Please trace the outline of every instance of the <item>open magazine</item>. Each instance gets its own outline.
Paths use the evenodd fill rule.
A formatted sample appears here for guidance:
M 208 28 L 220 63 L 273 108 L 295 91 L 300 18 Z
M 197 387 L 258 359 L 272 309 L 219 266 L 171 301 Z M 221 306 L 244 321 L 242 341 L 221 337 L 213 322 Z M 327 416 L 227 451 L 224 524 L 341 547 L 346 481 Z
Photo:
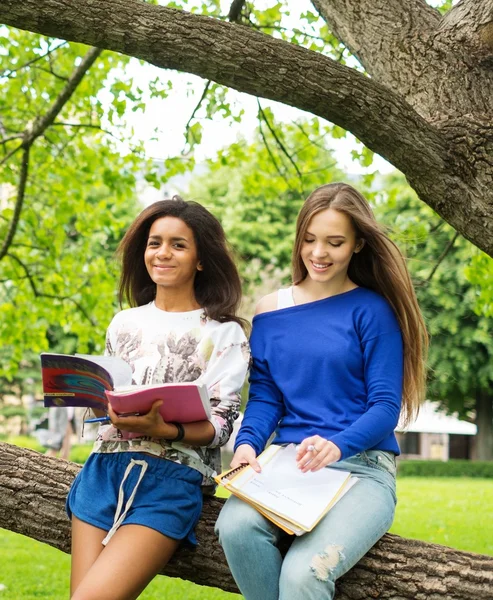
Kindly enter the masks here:
M 41 364 L 44 400 L 44 406 L 78 406 L 106 410 L 109 401 L 117 414 L 146 414 L 156 400 L 163 400 L 160 411 L 164 421 L 186 423 L 205 420 L 211 418 L 211 411 L 208 390 L 205 384 L 199 382 L 140 385 L 132 385 L 132 370 L 129 364 L 119 357 L 111 356 L 79 355 L 69 355 L 50 353 L 41 353 Z
M 344 494 L 358 481 L 349 471 L 327 467 L 315 472 L 302 473 L 298 468 L 296 462 L 296 448 L 294 444 L 287 446 L 270 445 L 257 459 L 262 466 L 262 473 L 257 473 L 248 465 L 241 465 L 234 469 L 223 472 L 215 478 L 217 483 L 223 486 L 233 494 L 250 504 L 262 514 L 289 534 L 301 535 L 312 530 L 316 525 Z

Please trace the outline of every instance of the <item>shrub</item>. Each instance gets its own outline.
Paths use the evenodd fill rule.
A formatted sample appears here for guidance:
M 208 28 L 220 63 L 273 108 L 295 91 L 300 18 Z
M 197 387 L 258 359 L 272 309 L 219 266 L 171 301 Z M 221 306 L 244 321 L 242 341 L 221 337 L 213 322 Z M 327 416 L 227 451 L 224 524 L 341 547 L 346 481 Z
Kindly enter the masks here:
M 84 464 L 89 456 L 92 449 L 92 444 L 83 444 L 81 445 L 75 445 L 71 447 L 70 453 L 69 460 L 76 463 L 80 464 Z
M 397 474 L 401 477 L 411 476 L 424 477 L 466 477 L 493 478 L 493 462 L 481 461 L 459 460 L 450 460 L 446 462 L 441 461 L 415 460 L 403 460 L 398 462 L 398 467 Z

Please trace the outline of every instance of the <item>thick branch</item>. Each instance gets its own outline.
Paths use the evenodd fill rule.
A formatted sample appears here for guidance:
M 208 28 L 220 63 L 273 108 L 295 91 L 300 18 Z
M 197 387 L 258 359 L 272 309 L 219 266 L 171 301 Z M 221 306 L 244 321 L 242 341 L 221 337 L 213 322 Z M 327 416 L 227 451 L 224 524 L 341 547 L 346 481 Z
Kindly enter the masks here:
M 107 0 L 104 4 L 91 0 L 78 0 L 75 7 L 68 6 L 64 0 L 26 0 L 20 5 L 14 0 L 5 0 L 0 7 L 0 20 L 7 24 L 48 35 L 61 35 L 67 39 L 106 48 L 143 59 L 157 66 L 189 72 L 255 96 L 276 100 L 318 115 L 351 131 L 364 143 L 405 172 L 415 168 L 420 171 L 445 170 L 447 161 L 446 150 L 439 137 L 405 102 L 374 81 L 319 54 L 237 25 L 133 0 Z M 412 139 L 404 133 L 413 131 Z
M 462 60 L 465 51 L 453 48 L 459 57 L 444 77 L 442 62 L 416 37 L 416 54 L 422 54 L 425 62 L 421 73 L 410 73 L 408 82 L 403 80 L 402 96 L 392 92 L 384 85 L 317 53 L 235 24 L 133 0 L 78 0 L 74 4 L 61 0 L 4 0 L 0 5 L 0 21 L 24 29 L 105 48 L 140 58 L 158 66 L 188 72 L 255 96 L 279 101 L 327 119 L 350 131 L 369 148 L 384 157 L 404 173 L 421 198 L 467 238 L 493 256 L 493 199 L 488 172 L 487 146 L 490 142 L 476 136 L 476 129 L 455 149 L 454 122 L 460 115 L 472 115 L 487 126 L 490 121 L 493 80 L 490 74 L 465 69 Z M 433 114 L 440 128 L 430 125 L 403 99 L 409 96 L 418 106 L 448 106 L 446 113 Z M 426 7 L 424 0 L 415 0 L 415 4 L 424 6 L 419 19 L 429 10 L 431 19 L 436 20 L 436 13 Z M 478 161 L 474 161 L 475 144 L 483 143 L 483 153 Z M 368 35 L 377 35 L 382 42 L 382 35 L 373 22 Z M 374 0 L 346 1 L 366 8 Z M 443 121 L 448 121 L 448 136 L 442 134 Z M 378 6 L 383 10 L 382 0 L 377 0 Z
M 337 600 L 376 598 L 383 600 L 425 600 L 431 598 L 438 600 L 469 600 L 474 599 L 493 600 L 493 557 L 468 553 L 387 534 L 355 567 L 338 582 Z M 37 453 L 0 442 L 0 527 L 23 534 L 66 552 L 70 552 L 70 524 L 65 514 L 64 503 L 68 489 L 80 466 L 59 459 L 46 457 Z M 214 524 L 223 501 L 216 498 L 205 498 L 204 509 L 197 528 L 198 546 L 194 552 L 181 548 L 162 573 L 169 576 L 180 577 L 201 584 L 236 592 L 236 588 L 213 530 Z
M 413 49 L 412 44 L 417 38 L 433 34 L 439 22 L 440 16 L 437 10 L 431 7 L 421 0 L 363 0 L 356 2 L 352 0 L 312 0 L 313 5 L 329 26 L 334 35 L 344 42 L 353 55 L 357 57 L 369 74 L 383 82 L 387 73 L 396 69 L 396 51 L 398 47 L 400 58 L 410 60 Z M 402 53 L 403 45 L 407 50 Z
M 441 18 L 437 10 L 427 5 L 425 0 L 311 0 L 334 32 L 359 59 L 370 75 L 381 83 L 398 92 L 424 117 L 436 119 L 439 114 L 454 114 L 457 106 L 463 107 L 463 113 L 491 113 L 491 97 L 493 93 L 493 79 L 490 72 L 471 55 L 470 46 L 456 40 L 439 30 Z M 471 5 L 489 5 L 493 0 L 466 0 Z M 464 38 L 472 35 L 470 28 L 465 27 L 463 33 Z
M 449 39 L 454 39 L 470 48 L 483 60 L 493 57 L 493 0 L 463 0 L 453 7 L 444 17 L 437 32 L 439 36 L 443 36 Z

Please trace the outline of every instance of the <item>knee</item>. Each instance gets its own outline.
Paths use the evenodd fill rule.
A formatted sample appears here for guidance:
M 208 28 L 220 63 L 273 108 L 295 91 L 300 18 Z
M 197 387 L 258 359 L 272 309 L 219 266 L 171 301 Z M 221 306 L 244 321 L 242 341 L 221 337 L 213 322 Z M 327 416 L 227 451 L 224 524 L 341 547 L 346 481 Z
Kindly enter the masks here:
M 229 498 L 222 508 L 215 524 L 214 530 L 221 543 L 225 540 L 234 539 L 235 536 L 239 534 L 242 527 L 238 513 L 239 511 L 234 509 Z
M 284 599 L 300 597 L 327 599 L 333 598 L 335 591 L 335 581 L 343 570 L 344 556 L 339 546 L 329 546 L 321 552 L 316 553 L 309 557 L 305 555 L 297 557 L 287 555 L 282 568 L 280 586 L 280 598 Z

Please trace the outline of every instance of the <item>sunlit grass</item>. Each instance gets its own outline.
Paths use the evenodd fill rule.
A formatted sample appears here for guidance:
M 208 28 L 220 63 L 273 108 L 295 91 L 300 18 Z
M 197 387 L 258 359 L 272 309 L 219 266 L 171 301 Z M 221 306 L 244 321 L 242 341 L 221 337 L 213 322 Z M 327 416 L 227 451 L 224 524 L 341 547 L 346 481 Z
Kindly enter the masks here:
M 491 517 L 493 504 L 493 480 L 473 478 L 435 478 L 435 479 L 407 477 L 397 479 L 397 488 L 398 502 L 395 520 L 391 532 L 405 537 L 423 540 L 471 552 L 493 555 L 493 521 Z
M 32 600 L 36 599 L 61 600 L 69 596 L 70 556 L 51 547 L 21 535 L 0 529 L 0 600 Z M 179 579 L 157 576 L 139 598 L 143 600 L 211 600 L 239 600 L 239 595 L 224 592 L 218 589 L 201 586 Z

